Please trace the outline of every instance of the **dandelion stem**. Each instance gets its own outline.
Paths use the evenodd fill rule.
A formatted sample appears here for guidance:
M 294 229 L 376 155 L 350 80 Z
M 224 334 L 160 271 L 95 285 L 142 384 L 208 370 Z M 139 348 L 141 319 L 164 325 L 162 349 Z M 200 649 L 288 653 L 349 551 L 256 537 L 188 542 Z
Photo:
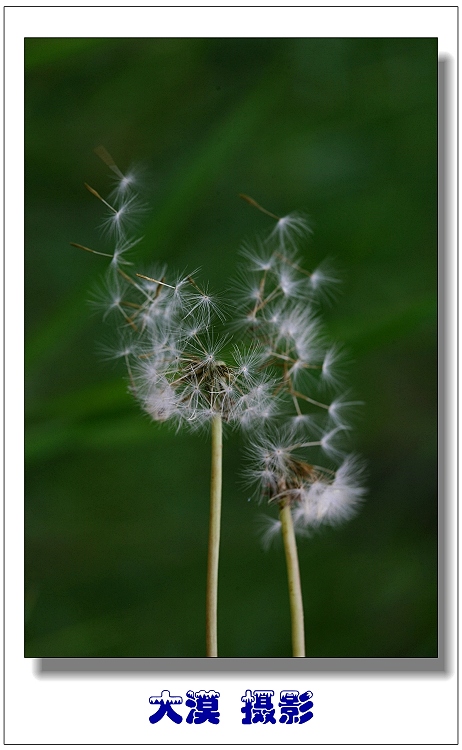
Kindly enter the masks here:
M 207 657 L 217 657 L 217 606 L 219 548 L 220 534 L 221 501 L 222 483 L 222 416 L 218 414 L 213 417 L 211 430 L 212 444 L 211 479 L 209 539 L 207 577 L 206 612 L 206 643 Z
M 286 501 L 281 504 L 279 517 L 280 518 L 287 568 L 291 618 L 293 657 L 305 657 L 304 618 L 300 575 L 296 542 L 290 504 Z

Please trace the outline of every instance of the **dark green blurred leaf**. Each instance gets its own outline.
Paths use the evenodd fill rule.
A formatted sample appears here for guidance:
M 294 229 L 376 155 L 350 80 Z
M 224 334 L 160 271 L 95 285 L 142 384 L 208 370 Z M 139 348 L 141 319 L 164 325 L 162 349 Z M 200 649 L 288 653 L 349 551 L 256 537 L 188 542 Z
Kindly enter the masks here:
M 296 210 L 308 211 L 315 233 L 299 259 L 310 270 L 326 256 L 336 257 L 345 282 L 337 304 L 322 309 L 330 333 L 353 353 L 349 386 L 366 405 L 351 444 L 368 460 L 370 494 L 360 515 L 348 524 L 299 541 L 310 656 L 436 656 L 437 648 L 436 268 L 437 264 L 437 39 L 165 38 L 132 39 L 26 39 L 26 476 L 26 655 L 31 656 L 202 656 L 204 651 L 204 604 L 210 455 L 207 435 L 177 433 L 148 423 L 127 391 L 127 381 L 97 355 L 97 343 L 111 337 L 111 324 L 91 315 L 86 302 L 104 267 L 103 261 L 69 247 L 71 241 L 111 251 L 110 242 L 100 237 L 101 205 L 82 188 L 85 181 L 103 192 L 110 188 L 110 174 L 92 150 L 103 142 L 124 171 L 133 161 L 145 163 L 147 214 L 138 258 L 147 263 L 167 262 L 173 270 L 200 268 L 215 290 L 226 290 L 235 274 L 240 243 L 269 228 L 268 219 L 238 200 L 238 193 L 245 192 L 281 215 Z M 286 656 L 291 648 L 283 550 L 278 546 L 264 554 L 257 537 L 258 516 L 272 509 L 254 507 L 241 483 L 242 438 L 232 432 L 226 435 L 219 611 L 220 650 L 223 656 Z
M 383 310 L 371 311 L 367 319 L 362 316 L 356 320 L 343 320 L 332 327 L 336 337 L 354 347 L 356 353 L 363 353 L 378 347 L 382 347 L 394 342 L 398 342 L 414 334 L 421 327 L 430 324 L 433 328 L 436 324 L 437 304 L 433 294 L 423 299 L 413 301 L 413 303 L 400 310 Z
M 25 59 L 25 69 L 28 71 L 41 66 L 47 66 L 66 63 L 71 64 L 78 64 L 78 58 L 88 50 L 92 50 L 98 45 L 107 45 L 109 40 L 105 39 L 83 38 L 49 38 L 45 39 L 27 39 Z

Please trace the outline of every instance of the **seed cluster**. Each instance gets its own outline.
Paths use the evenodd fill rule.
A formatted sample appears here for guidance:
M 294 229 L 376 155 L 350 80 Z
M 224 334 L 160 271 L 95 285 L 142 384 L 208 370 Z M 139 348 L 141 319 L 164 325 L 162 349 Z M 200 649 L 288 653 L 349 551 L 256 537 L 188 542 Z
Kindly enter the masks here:
M 252 246 L 246 245 L 242 251 L 244 262 L 233 292 L 231 317 L 228 306 L 198 280 L 198 272 L 174 276 L 163 267 L 132 275 L 126 256 L 140 239 L 132 236 L 133 220 L 141 212 L 134 174 L 123 175 L 106 151 L 100 150 L 99 154 L 114 173 L 117 185 L 107 201 L 94 189 L 86 186 L 106 207 L 108 212 L 102 227 L 112 238 L 113 252 L 90 251 L 111 258 L 103 286 L 95 302 L 104 308 L 104 318 L 116 316 L 119 342 L 110 355 L 125 360 L 131 392 L 154 421 L 175 423 L 177 427 L 201 428 L 218 415 L 225 422 L 245 429 L 248 455 L 246 479 L 254 485 L 259 496 L 278 506 L 290 504 L 296 530 L 303 532 L 316 525 L 343 521 L 351 516 L 366 493 L 362 485 L 362 465 L 358 457 L 345 455 L 342 443 L 349 428 L 348 415 L 359 403 L 337 392 L 342 383 L 342 349 L 328 343 L 320 323 L 320 301 L 331 298 L 339 283 L 326 263 L 311 272 L 304 269 L 298 251 L 311 233 L 305 216 L 297 213 L 280 218 L 260 207 L 252 198 L 241 196 L 276 222 L 269 236 Z M 266 532 L 267 541 L 279 528 L 279 521 L 273 521 Z M 228 316 L 228 333 L 220 337 L 216 332 Z M 238 331 L 239 344 L 232 342 Z

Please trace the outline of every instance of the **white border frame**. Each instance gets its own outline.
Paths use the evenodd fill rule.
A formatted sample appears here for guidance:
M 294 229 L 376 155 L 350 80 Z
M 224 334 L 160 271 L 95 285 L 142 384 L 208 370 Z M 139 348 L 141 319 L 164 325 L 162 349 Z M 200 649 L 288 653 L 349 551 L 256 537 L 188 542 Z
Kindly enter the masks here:
M 444 672 L 357 673 L 239 672 L 113 674 L 45 675 L 37 669 L 37 660 L 23 658 L 23 521 L 22 342 L 18 336 L 21 327 L 17 280 L 23 276 L 22 240 L 23 152 L 23 46 L 25 37 L 67 36 L 126 37 L 146 36 L 145 29 L 153 29 L 152 36 L 179 37 L 201 36 L 254 37 L 286 36 L 335 37 L 439 37 L 439 56 L 445 58 L 449 69 L 448 93 L 451 104 L 445 136 L 451 160 L 457 155 L 457 124 L 458 6 L 225 6 L 79 6 L 5 7 L 5 185 L 5 308 L 7 312 L 5 332 L 5 530 L 5 744 L 185 744 L 321 744 L 458 744 L 457 599 L 457 426 L 454 410 L 448 411 L 445 470 L 449 471 L 446 540 L 450 555 L 445 595 L 451 603 L 445 645 L 448 663 Z M 280 726 L 242 726 L 240 722 L 240 697 L 246 689 L 266 688 L 277 691 L 285 689 L 313 690 L 316 716 L 305 728 Z M 444 357 L 447 380 L 444 385 L 451 404 L 457 403 L 457 168 L 446 175 L 447 261 L 444 283 L 447 308 Z M 187 689 L 220 691 L 220 725 L 178 726 L 164 722 L 154 727 L 147 722 L 149 696 L 165 689 L 184 696 Z

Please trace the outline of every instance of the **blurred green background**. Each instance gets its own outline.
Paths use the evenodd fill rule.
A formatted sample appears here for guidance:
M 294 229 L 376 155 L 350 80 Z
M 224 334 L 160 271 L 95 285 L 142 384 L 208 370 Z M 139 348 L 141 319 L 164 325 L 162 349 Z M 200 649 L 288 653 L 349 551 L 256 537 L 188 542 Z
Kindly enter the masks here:
M 97 344 L 110 336 L 110 328 L 86 304 L 92 288 L 105 269 L 105 260 L 69 247 L 71 241 L 105 250 L 97 229 L 102 217 L 100 204 L 82 186 L 86 181 L 105 195 L 110 187 L 109 171 L 92 150 L 103 143 L 124 171 L 135 161 L 144 166 L 148 205 L 139 252 L 140 264 L 165 260 L 177 270 L 200 266 L 215 290 L 224 290 L 235 272 L 240 242 L 270 228 L 267 218 L 237 198 L 244 191 L 280 216 L 298 209 L 309 213 L 315 233 L 305 249 L 305 267 L 312 268 L 326 256 L 334 257 L 344 280 L 341 298 L 325 312 L 329 333 L 349 348 L 351 393 L 365 401 L 352 446 L 368 460 L 370 493 L 361 513 L 342 528 L 324 530 L 299 543 L 309 657 L 437 657 L 436 286 L 437 242 L 437 39 L 39 39 L 26 39 L 26 582 L 26 656 L 204 656 L 205 581 L 208 522 L 209 441 L 206 435 L 176 434 L 165 426 L 151 425 L 127 392 L 123 370 L 101 359 Z M 225 445 L 219 604 L 219 656 L 286 657 L 291 653 L 286 572 L 281 544 L 264 553 L 257 532 L 260 512 L 238 480 L 242 462 L 241 437 L 230 433 Z

